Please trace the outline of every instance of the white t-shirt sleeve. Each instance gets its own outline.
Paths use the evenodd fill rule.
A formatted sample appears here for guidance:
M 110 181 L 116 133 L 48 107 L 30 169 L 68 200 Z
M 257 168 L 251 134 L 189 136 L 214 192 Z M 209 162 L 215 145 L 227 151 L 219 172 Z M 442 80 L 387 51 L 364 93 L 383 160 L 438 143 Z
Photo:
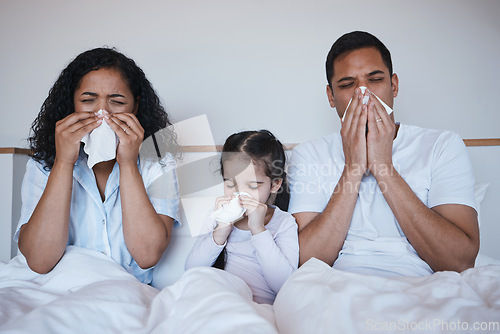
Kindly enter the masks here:
M 322 212 L 325 207 L 325 195 L 323 190 L 322 179 L 318 169 L 320 164 L 312 154 L 308 150 L 309 145 L 298 145 L 292 152 L 288 169 L 288 178 L 290 189 L 290 199 L 288 211 L 292 214 L 300 212 Z
M 428 204 L 429 208 L 439 205 L 446 204 L 460 204 L 469 206 L 476 209 L 476 205 L 474 195 L 474 178 L 470 162 L 465 145 L 459 135 L 448 131 L 445 135 L 440 136 L 436 144 L 433 156 L 433 160 L 431 182 L 428 195 Z
M 279 230 L 273 238 L 272 234 L 267 230 L 251 237 L 251 244 L 255 247 L 257 257 L 262 269 L 264 277 L 269 286 L 276 294 L 286 280 L 298 267 L 299 255 L 299 250 L 297 229 L 297 225 L 294 218 L 288 215 L 287 220 L 282 222 L 284 228 Z

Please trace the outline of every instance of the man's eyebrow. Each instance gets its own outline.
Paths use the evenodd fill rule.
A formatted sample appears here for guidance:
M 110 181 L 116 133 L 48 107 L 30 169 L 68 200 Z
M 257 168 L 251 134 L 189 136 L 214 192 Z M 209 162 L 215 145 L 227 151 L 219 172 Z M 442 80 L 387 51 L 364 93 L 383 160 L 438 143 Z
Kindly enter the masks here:
M 353 81 L 356 79 L 353 77 L 343 77 L 336 82 L 339 83 L 346 81 Z M 371 76 L 379 74 L 385 74 L 385 72 L 380 70 L 376 70 L 371 72 L 366 76 Z
M 379 74 L 386 74 L 382 71 L 380 70 L 376 70 L 371 72 L 367 75 L 370 76 L 371 76 Z
M 353 77 L 346 77 L 342 78 L 336 82 L 339 83 L 345 81 L 352 81 L 356 79 Z

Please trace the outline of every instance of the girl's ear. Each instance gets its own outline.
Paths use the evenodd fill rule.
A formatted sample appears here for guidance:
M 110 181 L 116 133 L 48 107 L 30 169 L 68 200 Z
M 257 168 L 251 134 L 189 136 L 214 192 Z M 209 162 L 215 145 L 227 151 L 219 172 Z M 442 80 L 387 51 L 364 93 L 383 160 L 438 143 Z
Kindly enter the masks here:
M 272 184 L 271 191 L 271 193 L 276 193 L 280 188 L 282 184 L 283 180 L 284 179 L 275 179 Z

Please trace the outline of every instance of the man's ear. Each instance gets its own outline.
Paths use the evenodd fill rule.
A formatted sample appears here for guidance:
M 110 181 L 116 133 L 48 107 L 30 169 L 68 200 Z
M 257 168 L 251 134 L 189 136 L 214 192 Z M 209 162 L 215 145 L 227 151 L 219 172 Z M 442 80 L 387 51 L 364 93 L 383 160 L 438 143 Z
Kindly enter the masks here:
M 331 88 L 329 84 L 328 86 L 327 84 L 326 91 L 328 97 L 329 103 L 332 108 L 335 108 L 335 103 L 333 97 L 333 93 Z
M 280 188 L 282 184 L 283 180 L 284 179 L 275 179 L 272 184 L 271 191 L 271 193 L 276 193 Z
M 396 97 L 397 97 L 399 89 L 399 80 L 397 74 L 394 73 L 391 78 L 391 82 L 393 94 L 394 99 Z

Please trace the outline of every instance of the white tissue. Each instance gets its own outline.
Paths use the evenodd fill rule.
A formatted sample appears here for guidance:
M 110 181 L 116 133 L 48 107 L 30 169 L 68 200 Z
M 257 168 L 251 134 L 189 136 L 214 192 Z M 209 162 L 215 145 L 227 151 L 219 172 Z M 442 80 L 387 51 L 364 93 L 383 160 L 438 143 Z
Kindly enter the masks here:
M 101 124 L 101 125 L 88 134 L 83 137 L 81 141 L 84 143 L 84 152 L 88 154 L 88 159 L 87 163 L 89 168 L 91 168 L 96 164 L 103 161 L 108 161 L 114 159 L 116 156 L 116 151 L 119 141 L 118 137 L 104 119 Z M 97 112 L 98 116 L 108 112 L 101 109 Z
M 373 94 L 380 102 L 384 108 L 385 108 L 388 115 L 390 115 L 393 111 L 389 106 L 382 101 L 379 97 L 374 94 Z M 342 121 L 344 121 L 346 114 L 352 100 L 352 97 L 348 104 L 342 118 Z M 368 102 L 369 98 L 369 96 L 364 96 L 362 102 L 365 106 Z M 363 86 L 360 86 L 361 93 L 364 94 L 367 87 Z
M 232 199 L 229 203 L 221 206 L 218 210 L 214 211 L 211 217 L 215 220 L 222 223 L 230 224 L 240 219 L 245 213 L 246 209 L 240 206 L 239 202 L 239 198 L 242 194 L 251 197 L 251 195 L 242 191 L 241 193 L 235 193 L 236 197 Z

